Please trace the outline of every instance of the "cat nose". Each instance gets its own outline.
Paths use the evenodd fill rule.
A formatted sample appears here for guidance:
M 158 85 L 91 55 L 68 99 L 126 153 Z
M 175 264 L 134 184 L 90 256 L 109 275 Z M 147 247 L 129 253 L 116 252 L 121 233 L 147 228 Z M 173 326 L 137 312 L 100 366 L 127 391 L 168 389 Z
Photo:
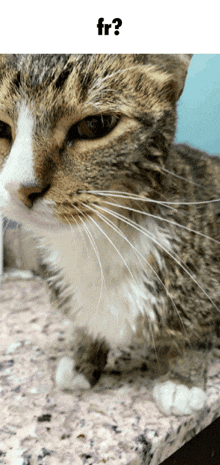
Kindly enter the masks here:
M 24 204 L 27 208 L 31 208 L 36 200 L 40 197 L 42 197 L 45 192 L 45 188 L 42 188 L 37 185 L 29 186 L 25 186 L 21 185 L 23 186 L 19 188 L 18 193 L 18 197 Z
M 43 187 L 38 184 L 32 183 L 21 184 L 17 182 L 10 182 L 6 184 L 5 189 L 13 196 L 11 197 L 16 197 L 22 201 L 27 208 L 31 208 L 36 200 L 43 196 L 48 190 L 50 187 L 49 183 L 46 187 Z

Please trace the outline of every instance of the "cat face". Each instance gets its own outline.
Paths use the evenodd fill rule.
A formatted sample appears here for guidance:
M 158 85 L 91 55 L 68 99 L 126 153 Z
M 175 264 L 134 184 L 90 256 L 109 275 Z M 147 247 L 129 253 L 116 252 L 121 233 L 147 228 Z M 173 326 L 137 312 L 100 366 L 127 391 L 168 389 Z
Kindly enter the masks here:
M 189 61 L 191 56 L 127 55 L 45 55 L 21 56 L 2 56 L 0 68 L 0 202 L 4 216 L 29 225 L 48 228 L 77 223 L 80 214 L 92 216 L 96 204 L 101 204 L 101 192 L 108 191 L 130 192 L 155 198 L 160 188 L 160 170 L 166 157 L 175 132 L 176 102 L 182 91 Z

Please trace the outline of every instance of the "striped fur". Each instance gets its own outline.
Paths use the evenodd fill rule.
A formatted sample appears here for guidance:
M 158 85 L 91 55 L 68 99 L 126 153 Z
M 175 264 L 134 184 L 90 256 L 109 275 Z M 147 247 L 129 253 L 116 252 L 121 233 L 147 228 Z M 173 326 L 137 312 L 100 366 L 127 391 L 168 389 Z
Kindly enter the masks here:
M 5 216 L 22 223 L 37 236 L 42 260 L 42 271 L 56 295 L 57 303 L 78 328 L 74 362 L 64 361 L 58 369 L 57 381 L 61 388 L 88 387 L 97 381 L 105 365 L 109 347 L 116 344 L 128 344 L 135 338 L 153 347 L 160 353 L 161 347 L 169 345 L 167 353 L 168 365 L 177 359 L 171 391 L 175 390 L 175 381 L 181 379 L 178 359 L 189 361 L 189 346 L 213 337 L 218 327 L 220 302 L 219 237 L 220 208 L 218 203 L 219 193 L 220 160 L 186 146 L 173 145 L 176 126 L 176 104 L 183 90 L 191 55 L 10 55 L 0 58 L 0 206 Z M 200 408 L 204 403 L 204 365 L 195 378 L 188 372 L 186 397 L 190 412 L 195 408 L 193 385 L 199 389 Z M 167 387 L 155 391 L 155 398 L 162 411 L 180 413 L 177 406 L 168 406 L 164 398 Z M 168 371 L 168 383 L 173 378 Z

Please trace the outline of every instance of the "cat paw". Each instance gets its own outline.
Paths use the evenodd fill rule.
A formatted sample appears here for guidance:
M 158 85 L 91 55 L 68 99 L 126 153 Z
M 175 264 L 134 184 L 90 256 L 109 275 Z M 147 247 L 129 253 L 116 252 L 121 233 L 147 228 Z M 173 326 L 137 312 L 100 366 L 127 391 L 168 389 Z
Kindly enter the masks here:
M 78 389 L 83 390 L 90 389 L 91 387 L 90 383 L 82 373 L 78 373 L 75 369 L 75 362 L 71 357 L 65 356 L 59 362 L 57 369 L 55 378 L 56 384 L 60 390 L 74 390 Z
M 165 381 L 167 382 L 160 383 L 155 386 L 153 392 L 153 397 L 159 410 L 166 415 L 190 415 L 196 411 L 200 410 L 204 407 L 206 399 L 206 394 L 204 390 L 198 387 L 194 387 L 190 389 L 186 385 L 177 384 L 172 381 Z

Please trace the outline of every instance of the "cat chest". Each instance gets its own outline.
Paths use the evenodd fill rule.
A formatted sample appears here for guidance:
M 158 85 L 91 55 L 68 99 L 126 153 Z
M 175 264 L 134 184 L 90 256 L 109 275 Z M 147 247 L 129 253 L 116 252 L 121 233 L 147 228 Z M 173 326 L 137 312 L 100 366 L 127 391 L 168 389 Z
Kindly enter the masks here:
M 50 240 L 48 260 L 51 268 L 60 270 L 60 280 L 61 288 L 65 289 L 65 297 L 68 293 L 70 304 L 67 317 L 74 319 L 76 326 L 85 327 L 88 333 L 95 337 L 104 337 L 110 344 L 129 343 L 137 332 L 140 325 L 140 318 L 147 320 L 153 325 L 156 321 L 155 309 L 157 305 L 157 294 L 152 285 L 150 292 L 148 284 L 154 282 L 157 274 L 156 263 L 160 259 L 160 255 L 152 240 L 137 232 L 129 234 L 129 242 L 106 228 L 105 234 L 90 229 L 90 235 L 80 228 L 76 228 L 71 231 Z M 154 224 L 155 236 L 159 241 L 158 232 Z M 161 236 L 160 241 L 168 239 Z

